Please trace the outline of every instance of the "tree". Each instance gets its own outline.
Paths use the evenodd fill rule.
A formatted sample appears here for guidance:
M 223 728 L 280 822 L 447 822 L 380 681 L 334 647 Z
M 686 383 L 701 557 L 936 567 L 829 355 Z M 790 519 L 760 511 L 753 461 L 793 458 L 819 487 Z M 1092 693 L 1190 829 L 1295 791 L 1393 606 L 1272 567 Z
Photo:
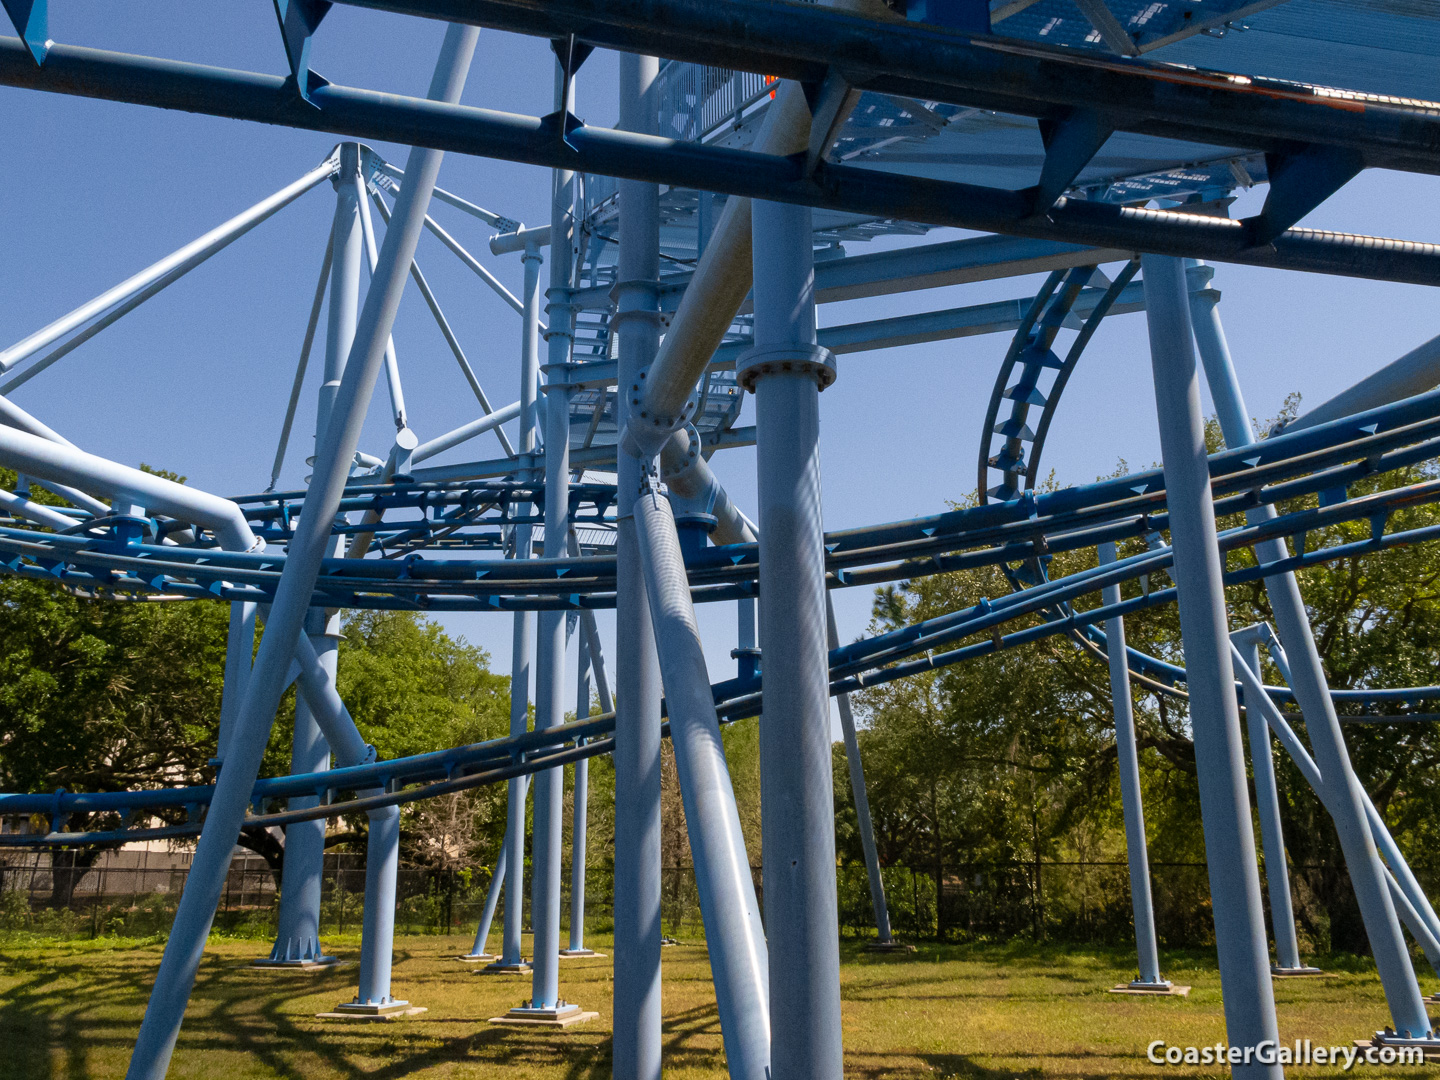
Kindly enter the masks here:
M 867 690 L 855 696 L 865 729 L 859 734 L 882 863 L 929 869 L 940 895 L 949 867 L 1031 863 L 1031 931 L 1093 923 L 1074 894 L 1065 898 L 1066 912 L 1047 908 L 1039 887 L 1042 862 L 1114 861 L 1124 857 L 1107 672 L 1102 656 L 1058 636 Z M 1328 680 L 1336 688 L 1430 685 L 1440 661 L 1440 551 L 1420 543 L 1384 552 L 1363 552 L 1301 570 L 1299 578 Z M 1135 715 L 1161 936 L 1198 942 L 1208 933 L 1208 892 L 1203 875 L 1184 867 L 1204 860 L 1186 696 L 1136 685 Z M 1346 724 L 1344 732 L 1355 767 L 1422 881 L 1440 881 L 1440 779 L 1440 734 L 1432 724 Z M 1364 951 L 1366 944 L 1333 826 L 1292 762 L 1278 762 L 1284 821 L 1297 894 L 1297 915 L 1316 948 Z M 999 568 L 908 581 L 877 592 L 871 633 L 908 625 L 1006 594 L 1012 587 Z M 1130 645 L 1173 663 L 1183 664 L 1177 608 L 1172 604 L 1137 611 L 1125 620 Z M 1272 620 L 1263 582 L 1250 582 L 1227 589 L 1232 627 Z M 1437 465 L 1431 461 L 1351 484 L 1351 497 L 1437 478 Z M 849 793 L 837 755 L 836 802 L 841 858 L 859 860 Z M 1366 539 L 1372 524 L 1364 520 L 1310 532 L 1306 550 Z M 1392 514 L 1391 529 L 1440 525 L 1440 509 L 1425 503 Z M 1094 565 L 1093 551 L 1047 556 L 1047 576 L 1059 579 Z M 1164 574 L 1122 588 L 1126 598 L 1170 585 Z M 1231 570 L 1255 564 L 1247 548 L 1228 555 Z M 1313 495 L 1280 506 L 1281 513 L 1317 505 Z M 1218 427 L 1212 420 L 1206 431 L 1212 452 L 1222 447 Z M 1139 539 L 1121 544 L 1121 557 L 1144 550 Z M 1039 615 L 1005 626 L 1005 632 L 1040 623 Z M 1100 603 L 1093 594 L 1075 602 L 1082 611 Z M 1239 516 L 1218 522 L 1222 529 L 1244 524 Z M 1266 682 L 1280 683 L 1279 672 L 1267 667 Z M 1128 900 L 1115 910 L 1127 921 Z

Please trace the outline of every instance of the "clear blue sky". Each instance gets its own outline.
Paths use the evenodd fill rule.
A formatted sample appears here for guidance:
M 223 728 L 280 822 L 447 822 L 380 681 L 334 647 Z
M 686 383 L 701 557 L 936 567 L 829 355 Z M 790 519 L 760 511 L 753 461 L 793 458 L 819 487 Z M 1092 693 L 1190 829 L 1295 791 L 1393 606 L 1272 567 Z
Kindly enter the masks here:
M 206 490 L 235 495 L 264 488 L 333 208 L 327 186 L 311 193 L 16 393 L 15 400 L 92 453 L 175 469 Z M 281 187 L 322 159 L 336 140 L 326 136 L 130 106 L 0 88 L 7 193 L 0 211 L 0 345 L 13 342 Z M 826 525 L 839 528 L 933 512 L 973 488 L 981 420 L 1007 339 L 994 336 L 842 357 L 838 383 L 822 396 Z M 1314 405 L 1439 331 L 1434 295 L 1418 288 L 1220 265 L 1221 310 L 1252 414 L 1269 417 L 1292 390 Z M 1086 353 L 1050 436 L 1046 460 L 1063 484 L 1091 481 L 1124 458 L 1137 468 L 1159 457 L 1142 315 L 1108 319 Z M 220 4 L 75 2 L 51 16 L 57 41 L 281 73 L 286 65 L 269 0 Z M 441 24 L 336 6 L 321 29 L 312 66 L 332 81 L 423 95 L 443 31 Z M 418 256 L 494 403 L 515 399 L 520 320 L 427 235 Z M 475 404 L 413 287 L 406 295 L 395 336 L 413 428 L 428 439 L 476 416 Z M 1434 178 L 1366 173 L 1306 219 L 1312 227 L 1438 241 Z M 465 102 L 536 115 L 550 111 L 553 61 L 543 41 L 484 32 L 467 87 Z M 548 176 L 539 169 L 450 155 L 440 183 L 491 209 L 535 224 L 548 220 Z M 1035 280 L 1010 280 L 823 307 L 820 321 L 828 325 L 1032 294 Z M 617 64 L 613 54 L 596 53 L 578 79 L 578 112 L 593 123 L 614 123 Z M 488 228 L 446 207 L 436 215 L 517 292 L 519 261 L 488 256 Z M 508 669 L 509 617 L 480 614 L 445 619 Z M 732 674 L 733 606 L 701 611 L 714 678 Z M 741 449 L 717 456 L 715 468 L 742 506 L 754 508 L 754 451 Z M 313 368 L 282 483 L 300 484 L 314 410 Z M 857 589 L 836 593 L 842 640 L 863 632 L 871 598 Z M 377 392 L 363 449 L 383 455 L 392 431 L 383 386 Z M 405 148 L 376 143 L 383 155 L 403 164 Z M 489 457 L 499 446 L 488 436 L 470 449 Z

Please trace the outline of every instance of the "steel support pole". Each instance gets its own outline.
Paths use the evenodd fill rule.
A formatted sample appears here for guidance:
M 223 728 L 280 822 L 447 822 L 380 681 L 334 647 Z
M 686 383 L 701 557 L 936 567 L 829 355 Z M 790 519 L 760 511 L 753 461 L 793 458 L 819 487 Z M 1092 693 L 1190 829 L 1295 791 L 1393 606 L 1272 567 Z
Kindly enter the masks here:
M 1288 871 L 1269 727 L 1261 709 L 1252 705 L 1246 709 L 1246 723 L 1265 866 L 1266 885 L 1270 897 L 1272 932 L 1275 942 L 1276 968 L 1293 971 L 1301 969 Z M 1238 644 L 1244 663 L 1259 679 L 1263 679 L 1258 644 L 1253 638 Z
M 747 854 L 672 509 L 650 476 L 634 504 L 635 525 L 645 572 L 648 599 L 664 686 L 668 715 L 729 1074 L 732 1080 L 767 1080 L 770 1075 L 770 1025 L 766 942 Z
M 392 999 L 390 992 L 399 836 L 399 812 L 396 806 L 381 806 L 367 812 L 369 826 L 366 855 L 366 880 L 358 992 L 354 1001 L 337 1006 L 337 1011 L 372 1015 L 377 1011 L 392 1011 L 409 1003 Z M 375 760 L 374 749 L 365 743 L 336 689 L 333 647 L 338 635 L 317 635 L 331 658 L 313 644 L 311 635 L 301 635 L 297 641 L 295 655 L 299 696 L 307 705 L 342 766 L 364 765 Z M 362 789 L 361 796 L 383 795 L 383 787 Z
M 596 954 L 584 945 L 586 895 L 588 871 L 588 758 L 575 762 L 573 799 L 570 925 L 569 948 L 561 955 L 580 956 Z M 613 706 L 593 612 L 587 610 L 579 613 L 577 700 L 576 718 L 591 716 L 591 677 L 596 682 L 602 712 L 612 712 Z M 572 545 L 572 552 L 579 547 L 572 527 L 567 542 Z
M 318 819 L 291 823 L 284 828 L 285 845 L 276 940 L 267 961 L 256 961 L 261 964 L 312 965 L 327 962 L 319 937 L 326 820 Z M 290 770 L 292 775 L 319 772 L 330 768 L 330 748 L 305 697 L 296 696 Z M 338 657 L 334 639 L 324 636 L 324 610 L 312 610 L 307 618 L 307 631 L 320 659 L 333 681 Z M 288 801 L 289 810 L 309 809 L 320 804 L 317 795 L 292 796 Z
M 1174 559 L 1172 575 L 1176 583 L 1190 697 L 1190 712 L 1228 1040 L 1231 1046 L 1254 1047 L 1267 1040 L 1276 1043 L 1278 1034 L 1230 653 L 1222 570 L 1217 542 L 1184 269 L 1178 258 L 1147 255 L 1142 260 L 1148 327 Z M 1251 1062 L 1232 1066 L 1232 1075 L 1245 1078 L 1282 1077 L 1282 1067 Z
M 863 767 L 849 694 L 843 693 L 835 696 L 846 754 L 852 797 L 856 808 L 857 822 L 868 879 L 879 944 L 888 946 L 893 940 L 877 847 L 875 841 Z M 839 648 L 838 630 L 828 594 L 826 600 L 827 640 L 830 649 Z
M 355 334 L 359 305 L 361 264 L 364 236 L 359 210 L 361 185 L 359 144 L 342 143 L 335 179 L 336 201 L 330 241 L 332 266 L 323 377 L 318 394 L 315 429 L 315 454 L 319 454 Z M 285 828 L 285 848 L 277 936 L 267 963 L 315 964 L 326 961 L 319 939 L 319 928 L 326 821 L 316 820 L 293 823 Z M 314 772 L 329 768 L 330 749 L 306 700 L 296 698 L 291 761 L 291 774 Z M 323 611 L 313 610 L 306 616 L 306 631 L 323 665 L 334 681 L 338 659 L 338 615 L 328 620 Z M 304 809 L 318 805 L 318 797 L 310 795 L 290 799 L 289 809 Z M 329 554 L 339 553 L 333 542 Z
M 1105 627 L 1118 762 L 1139 972 L 1138 984 L 1170 985 L 1161 975 L 1157 947 L 1143 807 L 1123 619 L 1117 617 L 1107 620 Z M 1112 542 L 1099 545 L 1098 556 L 1101 565 L 1114 562 L 1117 556 L 1116 545 Z M 1120 587 L 1116 583 L 1102 590 L 1102 602 L 1108 606 L 1121 601 Z
M 491 957 L 486 948 L 506 871 L 507 857 L 507 847 L 502 843 L 490 883 L 487 889 L 486 899 L 472 948 L 468 956 L 478 959 Z
M 391 981 L 400 831 L 400 814 L 397 806 L 388 806 L 369 812 L 364 905 L 362 924 L 362 946 L 359 968 L 358 989 L 355 1005 L 381 1007 L 392 1004 Z
M 506 874 L 504 880 L 505 904 L 500 958 L 485 970 L 499 971 L 529 971 L 522 948 L 524 894 L 523 890 L 526 808 L 528 777 L 522 776 L 509 781 L 507 785 Z M 513 617 L 510 695 L 511 707 L 509 733 L 512 737 L 524 735 L 528 729 L 530 690 L 531 645 L 534 616 L 531 611 L 516 611 Z M 515 558 L 525 558 L 531 543 L 531 527 L 527 525 L 514 526 Z M 521 446 L 525 445 L 528 430 L 521 428 Z M 533 448 L 533 427 L 528 432 Z M 526 416 L 534 414 L 522 412 L 522 425 Z
M 231 603 L 223 681 L 222 699 L 216 758 L 222 769 L 226 753 L 226 748 L 252 669 L 258 606 L 255 602 L 237 601 Z
M 331 176 L 334 171 L 334 159 L 333 155 L 299 179 L 207 233 L 18 342 L 0 352 L 0 373 L 7 372 L 19 363 L 110 309 L 144 292 L 152 295 L 213 255 Z M 19 385 L 20 379 L 7 381 L 7 389 Z
M 1305 720 L 1315 761 L 1331 794 L 1330 809 L 1396 1031 L 1411 1031 L 1417 1038 L 1433 1030 L 1364 810 L 1364 794 L 1352 768 L 1298 583 L 1293 573 L 1266 577 L 1266 587 L 1278 634 L 1289 662 L 1291 687 Z M 1227 447 L 1237 448 L 1254 442 L 1254 435 L 1216 307 L 1219 294 L 1208 289 L 1193 298 L 1193 330 Z M 1277 539 L 1255 545 L 1255 556 L 1262 564 L 1290 557 L 1284 541 Z M 1272 519 L 1278 513 L 1269 505 L 1247 512 L 1247 520 L 1254 523 Z
M 574 956 L 595 955 L 584 946 L 587 853 L 588 807 L 588 758 L 575 762 L 573 794 L 570 903 L 569 916 L 569 944 L 561 955 Z M 577 688 L 575 717 L 578 721 L 589 717 L 591 709 L 589 672 L 590 662 L 587 641 L 582 627 L 578 639 Z
M 842 1074 L 837 905 L 824 560 L 819 453 L 819 392 L 834 375 L 833 360 L 816 342 L 811 214 L 809 208 L 755 201 L 752 210 L 754 269 L 754 347 L 737 362 L 738 379 L 756 396 L 760 619 L 763 703 L 760 731 L 763 868 L 766 936 L 777 945 L 769 954 L 772 1068 L 775 1080 L 839 1080 Z
M 218 780 L 127 1072 L 128 1080 L 161 1080 L 167 1070 L 255 780 L 318 575 L 331 538 L 331 524 L 338 509 L 405 282 L 443 153 L 412 149 L 406 169 L 411 179 L 398 200 L 392 227 L 387 233 L 380 263 L 365 302 L 350 359 L 281 577 L 262 642 L 227 751 L 230 759 Z M 430 98 L 452 102 L 459 98 L 478 35 L 476 29 L 452 26 L 447 32 L 430 90 Z
M 653 469 L 653 460 L 643 462 L 622 452 L 617 458 L 617 545 L 615 778 L 614 995 L 613 1076 L 618 1080 L 659 1080 L 661 1073 L 661 908 L 660 904 L 661 684 L 633 511 L 642 473 Z M 653 361 L 659 342 L 659 198 L 657 185 L 623 180 L 619 182 L 620 222 L 615 328 L 618 338 L 618 386 L 638 388 L 642 371 Z M 659 124 L 654 86 L 659 62 L 651 56 L 620 55 L 620 127 L 650 135 Z M 628 422 L 627 393 L 616 394 L 622 424 Z
M 569 519 L 568 515 L 570 399 L 566 369 L 571 353 L 573 315 L 570 300 L 574 263 L 574 173 L 559 169 L 552 171 L 551 256 L 546 312 L 547 374 L 544 457 L 545 481 L 544 556 L 555 560 L 568 555 Z M 532 899 L 532 920 L 534 929 L 532 1009 L 552 1010 L 559 1007 L 559 962 L 562 889 L 564 768 L 551 768 L 534 775 L 534 872 Z M 535 731 L 547 730 L 565 723 L 564 701 L 566 640 L 564 611 L 541 611 L 538 620 Z M 564 116 L 573 103 L 565 98 L 567 82 L 556 65 L 555 106 Z M 528 268 L 533 262 L 538 270 L 539 246 L 528 244 L 523 255 Z
M 524 871 L 526 804 L 530 778 L 519 777 L 507 782 L 507 872 L 504 884 L 505 902 L 501 958 L 484 970 L 495 972 L 523 972 L 531 969 L 523 955 Z M 523 259 L 524 277 L 521 338 L 519 453 L 527 479 L 533 474 L 537 422 L 539 323 L 538 277 L 539 256 L 528 251 Z M 528 730 L 531 683 L 531 666 L 535 619 L 532 611 L 517 611 L 513 615 L 510 736 L 523 735 Z M 513 559 L 528 559 L 532 556 L 533 528 L 527 524 L 513 526 Z

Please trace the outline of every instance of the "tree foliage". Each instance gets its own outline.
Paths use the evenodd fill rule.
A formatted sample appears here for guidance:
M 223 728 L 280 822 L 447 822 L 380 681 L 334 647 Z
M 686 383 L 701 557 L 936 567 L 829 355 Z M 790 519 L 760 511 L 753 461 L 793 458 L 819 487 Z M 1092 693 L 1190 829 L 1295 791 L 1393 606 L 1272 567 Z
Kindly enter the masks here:
M 1074 895 L 1047 898 L 1039 883 L 1062 890 L 1083 875 L 1065 865 L 1119 863 L 1125 856 L 1107 668 L 1103 657 L 1060 635 L 861 692 L 856 702 L 865 725 L 860 741 L 882 863 L 927 871 L 945 890 L 935 929 L 948 934 L 965 928 L 945 925 L 947 912 L 966 912 L 969 896 L 996 877 L 1009 874 L 1008 898 L 1025 906 L 1031 931 L 1128 934 L 1128 895 L 1112 896 L 1105 926 L 1080 924 Z M 1356 553 L 1302 570 L 1298 577 L 1330 685 L 1338 689 L 1419 686 L 1440 682 L 1440 549 L 1419 544 L 1387 551 Z M 1209 930 L 1204 851 L 1186 699 L 1133 684 L 1150 852 L 1161 931 L 1172 941 L 1204 939 Z M 1431 723 L 1348 724 L 1342 727 L 1358 776 L 1381 810 L 1422 881 L 1440 882 L 1435 842 L 1440 832 L 1440 734 Z M 1301 929 L 1313 948 L 1365 951 L 1365 941 L 1333 826 L 1306 783 L 1276 743 L 1283 818 Z M 962 609 L 1012 591 L 1004 572 L 992 569 L 909 581 L 878 591 L 870 631 L 881 632 Z M 1125 619 L 1129 645 L 1183 665 L 1177 608 L 1173 604 L 1141 610 Z M 1230 586 L 1227 597 L 1232 628 L 1273 620 L 1263 582 Z M 835 792 L 842 859 L 861 858 L 843 756 L 837 751 Z M 1431 462 L 1353 484 L 1350 497 L 1435 478 L 1437 467 Z M 1363 520 L 1309 533 L 1307 551 L 1367 539 L 1371 524 Z M 1094 565 L 1094 551 L 1047 557 L 1047 576 L 1061 578 Z M 1440 509 L 1422 504 L 1395 513 L 1391 530 L 1440 524 Z M 1159 573 L 1123 589 L 1126 598 L 1171 584 Z M 1246 548 L 1228 555 L 1231 570 L 1255 564 Z M 1279 508 L 1282 513 L 1317 504 L 1309 495 Z M 1121 557 L 1144 550 L 1138 539 L 1121 546 Z M 1212 451 L 1222 444 L 1213 420 L 1207 431 Z M 1267 663 L 1266 682 L 1281 685 L 1280 673 Z M 1098 595 L 1076 602 L 1079 610 L 1098 605 Z M 1038 614 L 1004 631 L 1042 622 Z M 1121 890 L 1125 879 L 1116 872 L 1108 878 Z M 1243 524 L 1238 518 L 1219 522 L 1222 529 Z

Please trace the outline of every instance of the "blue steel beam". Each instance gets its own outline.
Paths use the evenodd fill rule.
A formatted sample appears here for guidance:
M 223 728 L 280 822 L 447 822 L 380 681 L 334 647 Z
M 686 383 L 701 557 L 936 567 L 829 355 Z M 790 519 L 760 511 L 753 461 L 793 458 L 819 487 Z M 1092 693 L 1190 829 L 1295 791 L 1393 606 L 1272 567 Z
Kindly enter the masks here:
M 1429 103 L 1324 88 L 1255 76 L 1238 77 L 1188 67 L 1104 56 L 899 21 L 881 21 L 823 6 L 762 0 L 536 0 L 340 0 L 354 6 L 456 21 L 553 39 L 572 34 L 592 45 L 818 84 L 833 70 L 855 88 L 1035 117 L 1054 117 L 1073 107 L 1092 109 L 1118 129 L 1221 146 L 1238 144 L 1285 153 L 1301 142 L 1360 151 L 1368 166 L 1433 173 L 1440 170 L 1440 117 Z
M 1063 199 L 1044 217 L 1031 216 L 1032 198 L 1024 193 L 823 162 L 809 175 L 802 160 L 586 126 L 572 130 L 563 143 L 544 119 L 325 84 L 311 90 L 312 108 L 297 97 L 294 79 L 64 45 L 52 45 L 44 67 L 36 67 L 22 41 L 0 37 L 0 84 L 228 117 L 644 181 L 936 225 L 1243 264 L 1423 284 L 1440 284 L 1440 245 L 1292 228 L 1257 248 L 1246 224 L 1226 218 Z M 1359 103 L 1348 113 L 1317 95 L 1303 103 L 1291 90 L 1271 89 L 1268 96 L 1246 97 L 1246 108 L 1264 112 L 1263 101 L 1295 103 L 1309 119 L 1362 126 L 1354 141 L 1374 146 L 1374 164 L 1425 172 L 1440 171 L 1440 155 L 1428 149 L 1414 157 L 1379 152 L 1386 147 L 1411 150 L 1440 143 L 1440 119 L 1425 112 Z M 1373 140 L 1359 138 L 1372 115 L 1379 135 Z M 1188 77 L 1172 76 L 1171 90 L 1182 96 Z M 712 6 L 715 10 L 747 7 L 738 3 Z M 1188 108 L 1205 110 L 1203 97 Z

